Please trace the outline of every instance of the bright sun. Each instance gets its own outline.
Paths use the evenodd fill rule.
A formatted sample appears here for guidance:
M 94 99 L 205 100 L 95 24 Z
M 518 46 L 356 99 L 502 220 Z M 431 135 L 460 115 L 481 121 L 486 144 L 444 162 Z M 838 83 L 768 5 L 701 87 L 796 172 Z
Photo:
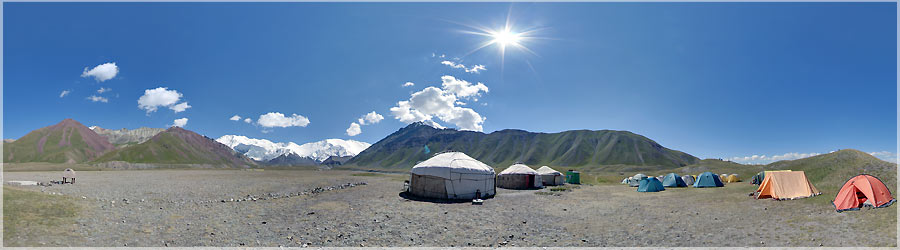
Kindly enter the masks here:
M 472 30 L 464 30 L 460 32 L 486 37 L 488 39 L 471 51 L 465 54 L 470 54 L 489 46 L 494 45 L 499 49 L 500 60 L 502 65 L 505 59 L 505 55 L 509 47 L 535 55 L 537 55 L 525 45 L 535 39 L 545 39 L 542 37 L 535 37 L 536 33 L 541 31 L 544 28 L 518 29 L 514 28 L 511 17 L 507 15 L 505 25 L 497 29 L 493 29 L 482 26 L 462 24 L 467 27 L 472 28 Z
M 510 45 L 518 46 L 521 39 L 521 37 L 519 34 L 513 33 L 508 30 L 501 30 L 503 31 L 495 32 L 491 33 L 491 37 L 494 37 L 491 43 L 495 43 L 500 45 L 504 47 Z

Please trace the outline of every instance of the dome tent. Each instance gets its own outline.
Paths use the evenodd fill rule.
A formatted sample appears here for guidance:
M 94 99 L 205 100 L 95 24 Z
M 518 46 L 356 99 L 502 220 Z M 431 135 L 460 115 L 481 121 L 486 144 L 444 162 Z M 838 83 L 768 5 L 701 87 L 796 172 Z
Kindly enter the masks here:
M 681 177 L 674 173 L 669 173 L 671 174 L 666 175 L 662 183 L 664 187 L 687 187 L 687 185 Z
M 683 175 L 682 178 L 685 184 L 688 185 L 693 185 L 694 181 L 694 177 L 691 175 Z
M 411 171 L 409 191 L 412 195 L 427 198 L 450 199 L 472 199 L 476 197 L 476 193 L 480 192 L 481 197 L 492 197 L 495 193 L 495 173 L 493 168 L 460 152 L 447 152 L 436 155 L 429 159 L 415 165 Z
M 730 174 L 732 175 L 728 175 L 725 179 L 721 180 L 726 183 L 732 183 L 739 182 L 741 181 L 738 176 L 737 174 Z
M 660 181 L 656 178 L 648 178 L 641 180 L 639 186 L 637 190 L 639 192 L 655 192 L 664 191 L 665 189 Z
M 541 175 L 542 184 L 546 186 L 551 185 L 551 186 L 562 185 L 565 183 L 564 175 L 560 172 L 553 169 L 547 166 L 543 166 L 535 171 Z M 622 181 L 625 183 L 625 180 Z
M 509 167 L 497 175 L 497 186 L 502 188 L 513 189 L 524 189 L 539 188 L 543 187 L 542 183 L 541 176 L 538 172 L 523 164 L 517 163 Z
M 694 182 L 693 187 L 697 188 L 710 187 L 723 187 L 724 185 L 716 174 L 709 172 L 705 172 L 699 175 L 698 175 Z
M 889 206 L 895 202 L 895 199 L 885 184 L 880 180 L 874 176 L 862 174 L 854 177 L 847 181 L 838 192 L 833 202 L 836 212 L 841 212 L 849 210 L 858 210 L 860 207 L 868 205 L 877 208 L 881 208 Z

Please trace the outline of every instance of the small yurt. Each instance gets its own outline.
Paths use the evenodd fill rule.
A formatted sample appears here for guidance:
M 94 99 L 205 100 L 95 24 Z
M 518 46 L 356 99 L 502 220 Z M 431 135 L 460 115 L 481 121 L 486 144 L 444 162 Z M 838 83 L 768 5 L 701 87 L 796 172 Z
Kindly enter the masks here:
M 70 168 L 66 168 L 64 171 L 63 176 L 63 183 L 66 183 L 67 181 L 73 184 L 74 184 L 76 176 L 76 175 L 74 170 Z
M 411 171 L 409 191 L 412 195 L 427 198 L 450 199 L 474 199 L 477 192 L 482 197 L 492 197 L 495 193 L 495 173 L 493 168 L 460 152 L 445 152 L 435 156 L 414 166 Z
M 564 185 L 565 181 L 565 177 L 562 173 L 551 168 L 547 166 L 543 166 L 536 170 L 540 175 L 543 186 L 549 186 Z M 623 180 L 623 184 L 626 182 Z
M 541 176 L 538 172 L 523 164 L 517 163 L 509 167 L 497 175 L 497 186 L 502 188 L 513 189 L 524 189 L 539 188 L 543 187 Z

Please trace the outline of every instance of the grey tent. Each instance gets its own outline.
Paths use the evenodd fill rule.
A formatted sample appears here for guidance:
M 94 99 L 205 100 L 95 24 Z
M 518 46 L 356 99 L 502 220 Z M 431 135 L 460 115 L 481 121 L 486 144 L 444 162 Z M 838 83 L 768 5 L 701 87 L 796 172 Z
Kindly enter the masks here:
M 694 180 L 693 176 L 689 175 L 683 175 L 681 177 L 685 183 L 685 184 L 689 186 L 693 184 Z

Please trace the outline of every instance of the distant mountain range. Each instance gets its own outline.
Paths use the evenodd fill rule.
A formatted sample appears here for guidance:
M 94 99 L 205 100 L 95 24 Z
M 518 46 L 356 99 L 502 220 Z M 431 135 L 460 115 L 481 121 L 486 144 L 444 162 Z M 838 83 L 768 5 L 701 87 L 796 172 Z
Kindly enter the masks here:
M 105 154 L 93 162 L 105 162 L 118 161 L 132 163 L 182 164 L 206 164 L 236 167 L 248 167 L 257 165 L 252 160 L 236 153 L 228 147 L 209 138 L 179 127 L 170 127 L 169 129 L 157 134 L 143 143 L 118 149 Z
M 99 135 L 75 120 L 66 119 L 57 124 L 35 130 L 18 139 L 11 142 L 4 142 L 3 156 L 4 162 L 41 162 L 64 163 L 77 163 L 92 160 L 115 148 L 105 137 Z
M 653 166 L 661 168 L 675 168 L 697 163 L 701 160 L 689 154 L 667 148 L 643 136 L 626 131 L 600 130 L 575 130 L 556 133 L 538 133 L 509 129 L 486 134 L 479 132 L 434 128 L 418 121 L 401 129 L 369 147 L 350 160 L 347 165 L 375 168 L 410 168 L 419 161 L 423 161 L 440 151 L 460 151 L 494 167 L 504 168 L 516 162 L 522 162 L 529 165 L 574 166 L 623 164 L 624 165 Z M 430 153 L 425 152 L 426 144 Z
M 156 128 L 140 127 L 140 128 L 131 130 L 123 128 L 118 130 L 106 129 L 96 126 L 91 126 L 90 129 L 100 135 L 105 136 L 110 143 L 115 145 L 132 144 L 136 144 L 143 143 L 159 133 L 166 130 L 163 128 Z
M 368 143 L 352 140 L 330 139 L 299 145 L 293 142 L 279 143 L 272 142 L 264 139 L 255 139 L 237 135 L 225 135 L 215 140 L 226 145 L 252 159 L 262 162 L 268 162 L 282 156 L 286 156 L 273 163 L 285 164 L 286 162 L 297 161 L 301 158 L 307 158 L 317 163 L 323 162 L 332 156 L 343 157 L 352 157 L 372 145 Z

